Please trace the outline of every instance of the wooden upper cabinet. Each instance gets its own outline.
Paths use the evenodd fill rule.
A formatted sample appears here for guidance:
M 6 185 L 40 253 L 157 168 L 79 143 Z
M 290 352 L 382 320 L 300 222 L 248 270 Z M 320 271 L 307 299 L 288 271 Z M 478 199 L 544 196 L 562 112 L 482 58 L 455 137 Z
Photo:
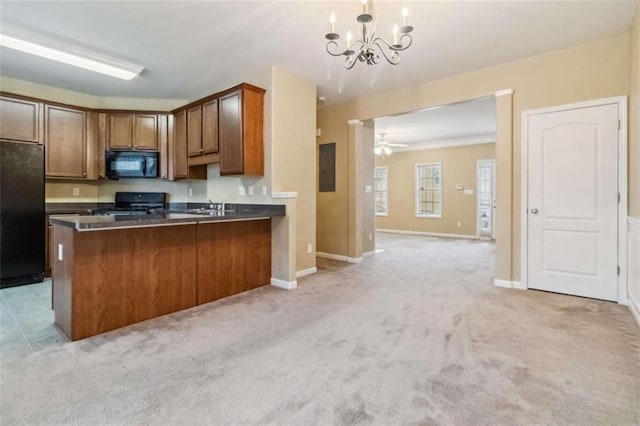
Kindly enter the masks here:
M 158 131 L 159 153 L 159 158 L 160 166 L 159 177 L 162 179 L 170 179 L 169 168 L 170 155 L 169 154 L 169 141 L 168 130 L 169 126 L 168 121 L 168 116 L 164 114 L 160 114 L 158 117 Z
M 189 157 L 192 157 L 202 155 L 203 151 L 202 146 L 202 108 L 200 104 L 187 109 L 187 148 Z
M 218 98 L 203 103 L 202 108 L 202 146 L 201 146 L 204 155 L 219 152 L 218 133 Z
M 174 179 L 183 179 L 188 178 L 187 149 L 187 115 L 185 110 L 173 114 L 173 132 L 170 133 L 173 135 L 173 142 L 168 145 L 173 157 L 170 165 L 173 169 L 173 173 L 171 173 Z
M 87 112 L 81 110 L 45 104 L 44 108 L 45 122 L 45 131 L 44 136 L 46 159 L 46 177 L 87 178 Z
M 129 113 L 109 113 L 108 116 L 107 133 L 108 149 L 113 150 L 129 150 L 133 149 L 133 115 Z
M 134 149 L 139 150 L 158 150 L 159 146 L 158 119 L 158 115 L 154 114 L 134 114 L 134 135 L 133 139 Z
M 107 132 L 108 146 L 109 150 L 146 150 L 157 151 L 159 147 L 158 122 L 158 114 L 131 113 L 108 113 L 108 128 Z
M 219 128 L 221 159 L 220 174 L 242 174 L 244 170 L 243 166 L 242 113 L 242 91 L 236 91 L 220 98 L 219 124 Z
M 42 143 L 41 132 L 41 103 L 2 96 L 0 98 L 0 138 L 27 142 Z
M 242 84 L 235 90 L 219 98 L 219 138 L 221 165 L 220 170 L 221 175 L 227 175 L 240 174 L 258 176 L 264 175 L 264 152 L 263 139 L 264 117 L 263 107 L 265 90 L 248 84 Z

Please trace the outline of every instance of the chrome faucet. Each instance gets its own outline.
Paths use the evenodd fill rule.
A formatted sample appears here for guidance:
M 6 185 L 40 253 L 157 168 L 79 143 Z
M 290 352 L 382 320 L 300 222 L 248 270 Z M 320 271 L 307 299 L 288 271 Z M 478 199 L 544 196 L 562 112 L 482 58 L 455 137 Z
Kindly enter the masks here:
M 214 210 L 215 208 L 215 203 L 210 199 L 208 199 L 209 204 L 209 208 L 210 210 Z

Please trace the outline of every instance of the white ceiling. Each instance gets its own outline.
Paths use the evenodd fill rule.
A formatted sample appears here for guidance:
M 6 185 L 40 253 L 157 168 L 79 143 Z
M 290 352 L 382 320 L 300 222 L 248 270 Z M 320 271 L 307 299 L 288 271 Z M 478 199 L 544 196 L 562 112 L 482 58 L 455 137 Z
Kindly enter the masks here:
M 480 142 L 495 141 L 496 123 L 496 107 L 495 98 L 489 97 L 476 100 L 413 112 L 396 116 L 375 119 L 375 125 L 376 141 L 381 140 L 380 133 L 385 133 L 385 140 L 392 143 L 409 144 L 407 149 L 456 144 L 465 144 L 471 142 Z M 396 150 L 403 150 L 403 148 L 392 148 Z
M 397 66 L 383 64 L 371 67 L 358 63 L 350 72 L 344 69 L 342 59 L 329 56 L 325 51 L 325 33 L 329 30 L 328 17 L 333 10 L 337 15 L 337 31 L 344 35 L 348 27 L 356 31 L 355 18 L 361 7 L 359 0 L 339 1 L 287 1 L 131 2 L 78 2 L 66 1 L 42 2 L 1 0 L 0 25 L 18 32 L 34 33 L 147 67 L 143 75 L 131 81 L 124 81 L 2 48 L 0 52 L 0 74 L 101 96 L 188 99 L 201 97 L 240 78 L 276 65 L 305 76 L 317 83 L 319 96 L 326 96 L 328 104 L 420 83 L 530 56 L 628 30 L 636 5 L 634 0 L 568 1 L 376 1 L 379 34 L 389 37 L 392 23 L 401 21 L 400 12 L 404 4 L 410 9 L 409 23 L 415 27 L 413 47 L 401 54 L 401 64 Z

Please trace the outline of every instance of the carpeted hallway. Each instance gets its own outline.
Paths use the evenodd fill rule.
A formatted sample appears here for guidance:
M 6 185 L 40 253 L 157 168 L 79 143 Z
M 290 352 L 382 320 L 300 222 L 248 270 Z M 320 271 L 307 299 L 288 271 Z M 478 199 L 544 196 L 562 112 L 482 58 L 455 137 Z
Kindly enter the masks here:
M 89 339 L 41 351 L 15 361 L 1 362 L 1 424 L 422 424 L 434 425 L 565 424 L 640 424 L 640 331 L 625 307 L 612 303 L 540 292 L 501 289 L 492 286 L 493 248 L 492 243 L 378 234 L 378 244 L 384 251 L 355 266 L 320 260 L 318 274 L 301 279 L 297 290 L 287 291 L 267 287 Z

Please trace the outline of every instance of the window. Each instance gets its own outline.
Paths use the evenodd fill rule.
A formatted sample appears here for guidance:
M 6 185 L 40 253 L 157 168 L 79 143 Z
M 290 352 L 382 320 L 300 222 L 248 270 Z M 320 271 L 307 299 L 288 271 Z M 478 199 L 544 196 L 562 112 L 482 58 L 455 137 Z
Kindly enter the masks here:
M 375 212 L 376 216 L 388 216 L 388 167 L 375 167 L 374 171 L 375 205 Z
M 431 163 L 429 164 L 420 164 L 416 165 L 416 217 L 425 217 L 442 218 L 442 194 L 441 190 L 442 186 L 441 163 Z

